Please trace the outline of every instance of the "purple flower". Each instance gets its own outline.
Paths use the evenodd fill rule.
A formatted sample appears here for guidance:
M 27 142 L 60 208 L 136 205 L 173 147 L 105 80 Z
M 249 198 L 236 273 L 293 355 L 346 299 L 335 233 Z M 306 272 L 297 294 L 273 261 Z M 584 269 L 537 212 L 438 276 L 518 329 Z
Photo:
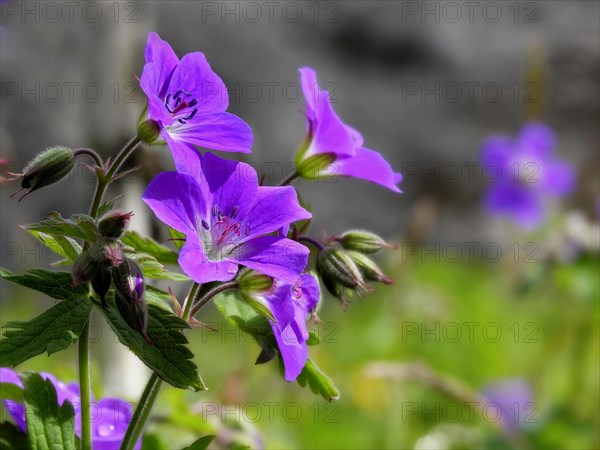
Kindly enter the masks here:
M 133 415 L 131 405 L 127 402 L 119 398 L 104 398 L 98 402 L 92 410 L 92 419 L 93 423 L 92 436 L 93 450 L 115 450 L 119 449 L 122 441 Z M 134 449 L 141 449 L 141 437 L 136 444 Z
M 482 143 L 481 159 L 490 178 L 494 178 L 490 186 L 485 199 L 486 208 L 491 214 L 508 216 L 519 226 L 526 229 L 533 229 L 542 224 L 545 218 L 545 205 L 548 199 L 564 197 L 574 188 L 576 180 L 574 170 L 569 163 L 553 158 L 553 151 L 556 145 L 556 135 L 546 124 L 533 122 L 525 125 L 514 140 L 504 136 L 490 136 Z
M 271 326 L 279 348 L 280 353 L 284 363 L 286 381 L 294 381 L 302 371 L 308 357 L 306 342 L 309 336 L 306 324 L 306 318 L 308 313 L 314 310 L 320 298 L 320 291 L 318 281 L 311 275 L 304 274 L 300 276 L 294 284 L 275 281 L 272 288 L 264 297 L 261 302 L 271 311 L 276 322 L 270 321 Z
M 494 421 L 499 419 L 503 426 L 509 431 L 515 431 L 524 424 L 535 422 L 540 419 L 535 417 L 537 408 L 533 400 L 533 394 L 530 385 L 525 380 L 519 379 L 505 379 L 489 385 L 481 391 L 486 403 L 496 405 L 497 411 L 487 406 L 483 409 L 490 415 L 489 419 Z
M 164 41 L 155 33 L 149 33 L 145 51 L 146 62 L 140 82 L 142 88 L 148 99 L 147 117 L 150 122 L 157 128 L 162 138 L 172 151 L 177 167 L 183 167 L 196 151 L 194 146 L 217 150 L 250 153 L 253 139 L 251 128 L 238 117 L 226 112 L 228 105 L 228 94 L 224 83 L 212 70 L 203 53 L 197 52 L 187 54 L 180 61 L 168 43 Z
M 92 450 L 118 450 L 132 416 L 132 409 L 130 403 L 118 398 L 105 398 L 96 403 L 92 403 L 91 413 L 92 423 Z M 51 381 L 56 391 L 58 404 L 62 405 L 66 399 L 73 405 L 75 412 L 75 434 L 81 435 L 80 389 L 78 384 L 73 382 L 67 385 L 57 379 L 51 374 L 43 372 L 39 374 L 44 378 Z M 14 401 L 5 400 L 6 407 L 17 425 L 23 432 L 27 432 L 25 405 Z M 7 368 L 0 368 L 0 382 L 16 384 L 23 389 L 23 384 L 14 370 Z M 136 450 L 141 449 L 141 437 L 135 445 Z
M 297 242 L 272 234 L 284 226 L 296 221 L 310 218 L 311 214 L 299 205 L 295 189 L 289 186 L 279 187 L 259 187 L 256 172 L 249 164 L 221 159 L 209 153 L 203 157 L 196 153 L 189 161 L 186 171 L 161 173 L 152 180 L 142 197 L 161 221 L 186 235 L 186 241 L 179 255 L 179 263 L 183 271 L 198 283 L 232 280 L 241 264 L 270 276 L 293 283 L 306 266 L 309 252 L 307 248 Z
M 342 122 L 333 110 L 328 91 L 320 89 L 317 82 L 316 73 L 313 69 L 305 67 L 300 69 L 301 85 L 306 102 L 307 132 L 306 144 L 301 150 L 297 158 L 297 164 L 302 176 L 309 178 L 317 178 L 321 176 L 346 176 L 364 179 L 381 185 L 395 192 L 402 192 L 397 186 L 402 181 L 402 174 L 394 172 L 388 162 L 377 152 L 363 147 L 363 138 L 360 133 Z

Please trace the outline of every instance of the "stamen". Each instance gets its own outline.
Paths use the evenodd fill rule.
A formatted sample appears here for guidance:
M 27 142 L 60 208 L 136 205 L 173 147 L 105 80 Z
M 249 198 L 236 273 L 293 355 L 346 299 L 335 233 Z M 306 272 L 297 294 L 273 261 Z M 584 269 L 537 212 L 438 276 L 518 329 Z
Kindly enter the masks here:
M 210 228 L 208 223 L 204 220 L 202 220 L 202 226 L 205 230 L 209 230 Z
M 212 208 L 212 212 L 213 216 L 216 216 L 218 213 L 218 205 L 216 204 L 214 204 Z
M 231 214 L 231 218 L 234 219 L 236 218 L 239 211 L 239 206 L 235 205 L 233 209 Z

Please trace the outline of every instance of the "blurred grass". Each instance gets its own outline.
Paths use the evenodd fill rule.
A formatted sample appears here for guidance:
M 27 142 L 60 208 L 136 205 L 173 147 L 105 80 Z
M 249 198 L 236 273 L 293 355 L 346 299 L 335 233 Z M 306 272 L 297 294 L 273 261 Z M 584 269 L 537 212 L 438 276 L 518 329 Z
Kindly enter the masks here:
M 245 422 L 241 430 L 251 444 L 260 445 L 257 429 L 268 448 L 469 448 L 505 448 L 509 445 L 496 424 L 473 415 L 459 402 L 417 380 L 405 381 L 371 377 L 366 373 L 371 362 L 423 363 L 442 376 L 459 380 L 475 391 L 502 378 L 523 378 L 532 385 L 537 408 L 523 436 L 533 448 L 600 448 L 599 415 L 600 291 L 598 277 L 600 266 L 597 256 L 584 256 L 574 263 L 557 265 L 500 263 L 449 263 L 416 258 L 401 262 L 399 254 L 387 262 L 387 271 L 397 279 L 394 286 L 378 286 L 376 293 L 361 301 L 355 300 L 346 313 L 329 297 L 318 314 L 323 322 L 317 327 L 323 343 L 309 349 L 312 359 L 333 378 L 342 393 L 341 400 L 330 405 L 307 389 L 281 380 L 275 363 L 253 366 L 260 348 L 235 331 L 231 324 L 225 324 L 213 307 L 206 308 L 200 320 L 220 324 L 221 330 L 215 333 L 200 328 L 189 333 L 198 366 L 211 392 L 192 393 L 164 387 L 155 417 L 147 431 L 154 447 L 162 442 L 165 448 L 180 448 L 191 443 L 197 435 L 216 431 L 222 423 L 214 408 L 224 407 L 228 424 Z M 39 355 L 19 368 L 50 371 L 65 381 L 75 379 L 74 348 L 49 357 Z M 18 296 L 2 302 L 2 321 L 27 319 L 41 309 L 39 301 L 23 290 L 14 291 Z M 461 420 L 454 420 L 456 409 L 444 409 L 459 404 Z M 96 376 L 95 391 L 100 396 L 101 384 Z M 406 410 L 416 405 L 417 413 Z M 101 373 L 96 363 L 94 374 Z

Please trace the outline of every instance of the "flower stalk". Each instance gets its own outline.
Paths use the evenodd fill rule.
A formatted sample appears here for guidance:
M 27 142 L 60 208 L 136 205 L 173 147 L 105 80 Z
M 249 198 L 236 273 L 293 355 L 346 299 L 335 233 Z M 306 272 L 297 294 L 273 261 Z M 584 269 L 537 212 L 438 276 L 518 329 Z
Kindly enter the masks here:
M 78 374 L 80 387 L 81 409 L 81 443 L 83 449 L 91 449 L 91 401 L 89 347 L 89 319 L 83 328 L 78 341 Z M 105 175 L 101 172 L 102 162 L 98 154 L 87 149 L 79 149 L 79 154 L 85 154 L 94 158 L 99 165 L 97 175 L 98 180 L 95 193 L 90 210 L 90 216 L 96 220 L 99 208 L 102 202 L 105 191 L 112 181 L 117 171 L 126 160 L 141 141 L 138 137 L 135 137 L 127 143 L 119 153 Z

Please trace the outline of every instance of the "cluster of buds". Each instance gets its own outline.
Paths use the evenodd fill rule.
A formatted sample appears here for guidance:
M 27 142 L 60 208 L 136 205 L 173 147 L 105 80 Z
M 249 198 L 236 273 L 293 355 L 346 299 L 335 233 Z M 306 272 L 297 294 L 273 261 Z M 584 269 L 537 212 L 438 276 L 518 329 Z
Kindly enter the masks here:
M 317 270 L 326 289 L 345 306 L 349 303 L 348 296 L 353 293 L 361 297 L 373 291 L 367 282 L 378 282 L 386 284 L 392 284 L 393 280 L 385 275 L 378 265 L 368 255 L 374 254 L 385 248 L 396 248 L 395 246 L 387 243 L 380 237 L 368 231 L 356 230 L 347 232 L 336 238 L 319 252 L 317 259 Z
M 91 283 L 93 289 L 98 296 L 104 309 L 108 308 L 106 296 L 114 282 L 115 294 L 115 302 L 120 314 L 128 324 L 142 335 L 147 343 L 152 344 L 146 333 L 148 317 L 147 305 L 144 300 L 145 282 L 142 270 L 138 264 L 124 255 L 122 245 L 118 240 L 127 229 L 132 213 L 111 212 L 98 221 L 98 240 L 82 252 L 73 265 L 72 272 L 74 286 L 84 283 Z
M 61 180 L 71 172 L 75 165 L 75 154 L 70 148 L 64 147 L 52 147 L 40 153 L 31 161 L 27 164 L 22 173 L 9 173 L 13 178 L 6 181 L 21 179 L 21 189 L 10 196 L 11 197 L 25 190 L 25 194 L 18 200 L 20 201 L 33 192 L 47 186 L 55 183 Z

